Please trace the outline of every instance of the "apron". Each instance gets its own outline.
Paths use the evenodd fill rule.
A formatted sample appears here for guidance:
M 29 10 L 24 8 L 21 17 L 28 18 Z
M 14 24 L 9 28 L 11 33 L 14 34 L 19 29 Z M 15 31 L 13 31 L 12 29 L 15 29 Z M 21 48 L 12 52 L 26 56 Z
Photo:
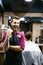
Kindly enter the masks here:
M 22 52 L 20 51 L 14 51 L 9 49 L 6 53 L 6 57 L 4 65 L 11 65 L 9 64 L 14 65 L 22 65 Z M 9 40 L 10 45 L 19 45 L 20 40 L 21 39 L 16 36 L 18 35 L 12 35 L 12 36 Z

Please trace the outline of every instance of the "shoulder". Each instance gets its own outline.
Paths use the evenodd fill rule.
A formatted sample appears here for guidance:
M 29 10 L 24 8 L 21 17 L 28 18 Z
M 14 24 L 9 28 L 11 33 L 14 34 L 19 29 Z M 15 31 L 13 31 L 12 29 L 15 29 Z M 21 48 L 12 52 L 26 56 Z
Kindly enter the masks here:
M 20 32 L 21 37 L 25 37 L 25 36 L 24 32 Z
M 18 32 L 17 36 L 21 38 L 22 36 L 22 38 L 25 37 L 24 33 L 22 32 Z

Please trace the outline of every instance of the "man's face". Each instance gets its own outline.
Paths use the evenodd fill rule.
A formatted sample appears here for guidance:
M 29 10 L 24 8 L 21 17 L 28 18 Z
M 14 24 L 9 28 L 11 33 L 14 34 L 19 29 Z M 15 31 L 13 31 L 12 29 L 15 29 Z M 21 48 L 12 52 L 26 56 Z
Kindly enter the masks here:
M 19 19 L 13 19 L 13 22 L 11 22 L 11 26 L 14 31 L 17 31 L 19 27 L 20 22 Z

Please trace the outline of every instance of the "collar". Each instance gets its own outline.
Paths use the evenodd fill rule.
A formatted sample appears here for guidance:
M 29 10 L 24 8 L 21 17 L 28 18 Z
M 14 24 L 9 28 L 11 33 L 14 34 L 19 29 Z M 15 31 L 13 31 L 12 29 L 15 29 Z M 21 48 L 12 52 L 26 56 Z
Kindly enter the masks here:
M 16 36 L 19 32 L 18 30 L 16 33 Z M 10 33 L 13 35 L 14 35 L 14 32 Z

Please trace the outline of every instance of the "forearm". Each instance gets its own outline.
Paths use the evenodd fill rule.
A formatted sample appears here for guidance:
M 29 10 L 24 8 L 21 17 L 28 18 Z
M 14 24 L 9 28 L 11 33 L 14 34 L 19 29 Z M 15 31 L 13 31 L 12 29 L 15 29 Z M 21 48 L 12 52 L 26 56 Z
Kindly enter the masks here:
M 18 51 L 22 51 L 23 49 L 19 46 L 15 46 L 11 45 L 9 46 L 11 50 Z

